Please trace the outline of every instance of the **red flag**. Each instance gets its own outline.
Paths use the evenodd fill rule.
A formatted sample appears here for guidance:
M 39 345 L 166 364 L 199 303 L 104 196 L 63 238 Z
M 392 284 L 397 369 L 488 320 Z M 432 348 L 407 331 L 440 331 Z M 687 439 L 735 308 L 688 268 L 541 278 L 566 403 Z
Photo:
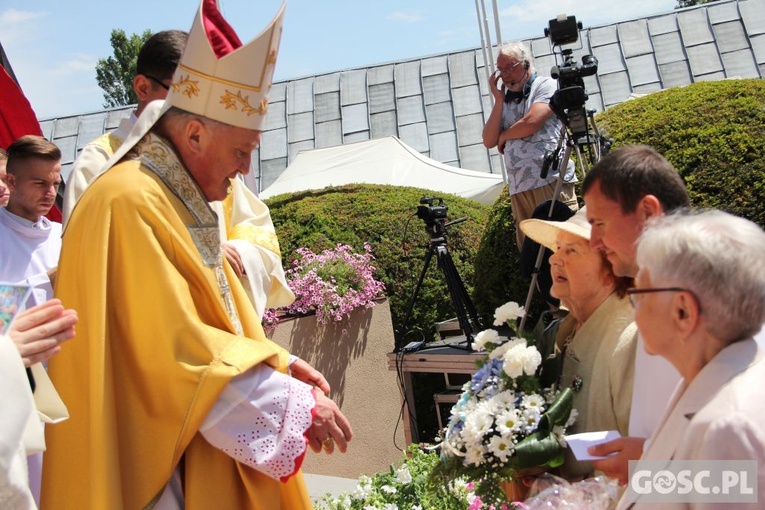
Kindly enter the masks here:
M 42 136 L 40 125 L 29 102 L 15 81 L 10 76 L 4 67 L 0 66 L 0 114 L 0 147 L 6 149 L 14 141 L 20 137 L 29 134 Z
M 2 65 L 0 65 L 0 147 L 7 149 L 12 142 L 24 135 L 35 135 L 42 136 L 41 128 L 36 116 L 29 102 L 17 84 Z M 50 221 L 62 222 L 62 215 L 58 206 L 54 205 L 46 216 Z

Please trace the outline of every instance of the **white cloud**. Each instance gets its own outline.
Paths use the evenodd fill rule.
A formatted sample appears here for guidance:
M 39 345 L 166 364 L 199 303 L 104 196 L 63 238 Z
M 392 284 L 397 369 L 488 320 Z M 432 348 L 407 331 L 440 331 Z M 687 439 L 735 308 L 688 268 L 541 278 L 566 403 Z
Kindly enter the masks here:
M 50 13 L 43 11 L 34 12 L 26 11 L 21 11 L 11 8 L 0 13 L 0 27 L 6 28 L 11 25 L 23 23 L 47 16 Z
M 412 12 L 396 11 L 387 16 L 387 20 L 397 21 L 401 21 L 407 23 L 415 23 L 423 20 L 424 18 L 420 15 Z
M 535 0 L 521 0 L 505 8 L 501 8 L 500 15 L 504 27 L 511 27 L 517 23 L 531 24 L 535 23 L 539 25 L 539 34 L 541 35 L 549 20 L 554 18 L 559 14 L 574 15 L 585 27 L 626 20 L 642 16 L 655 14 L 670 11 L 676 6 L 676 0 L 644 0 L 640 2 L 618 2 L 618 8 L 614 0 L 591 0 L 585 3 L 578 0 L 549 0 L 542 2 Z M 504 36 L 505 40 L 513 40 L 512 36 Z
M 35 21 L 47 17 L 50 13 L 42 11 L 35 12 L 27 11 L 21 11 L 14 9 L 8 9 L 0 13 L 0 34 L 2 44 L 6 49 L 13 46 L 35 41 L 38 30 Z
M 66 75 L 80 73 L 84 71 L 90 72 L 95 75 L 95 68 L 99 57 L 90 54 L 78 53 L 79 54 L 74 54 L 65 60 L 59 63 L 53 71 L 54 72 L 59 75 Z

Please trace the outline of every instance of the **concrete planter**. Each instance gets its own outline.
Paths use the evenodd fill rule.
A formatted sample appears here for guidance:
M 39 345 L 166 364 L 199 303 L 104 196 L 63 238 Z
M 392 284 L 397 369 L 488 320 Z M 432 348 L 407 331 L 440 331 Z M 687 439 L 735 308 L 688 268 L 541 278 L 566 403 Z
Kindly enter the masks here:
M 385 470 L 400 458 L 400 449 L 406 447 L 402 425 L 399 421 L 401 401 L 396 374 L 388 370 L 387 355 L 394 347 L 393 331 L 388 300 L 383 300 L 373 308 L 355 311 L 349 323 L 321 325 L 313 315 L 282 322 L 271 335 L 272 339 L 322 372 L 332 388 L 330 396 L 340 407 L 351 423 L 354 433 L 354 438 L 345 454 L 316 454 L 309 449 L 302 467 L 305 473 L 352 478 Z

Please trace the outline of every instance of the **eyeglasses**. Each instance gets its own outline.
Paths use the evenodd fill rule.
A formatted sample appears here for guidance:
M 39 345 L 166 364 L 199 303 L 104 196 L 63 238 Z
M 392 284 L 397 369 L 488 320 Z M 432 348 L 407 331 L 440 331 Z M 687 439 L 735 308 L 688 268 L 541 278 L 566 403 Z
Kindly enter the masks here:
M 153 76 L 149 75 L 143 75 L 147 78 L 156 83 L 165 89 L 169 91 L 170 87 L 157 78 Z
M 497 70 L 501 73 L 507 73 L 512 72 L 515 68 L 521 64 L 521 62 L 520 61 L 508 67 L 497 67 Z
M 698 298 L 691 290 L 677 287 L 669 287 L 667 288 L 629 288 L 625 291 L 629 298 L 631 304 L 634 308 L 637 302 L 636 295 L 643 294 L 663 292 L 688 292 L 696 301 L 699 308 L 699 313 L 701 310 L 701 306 Z

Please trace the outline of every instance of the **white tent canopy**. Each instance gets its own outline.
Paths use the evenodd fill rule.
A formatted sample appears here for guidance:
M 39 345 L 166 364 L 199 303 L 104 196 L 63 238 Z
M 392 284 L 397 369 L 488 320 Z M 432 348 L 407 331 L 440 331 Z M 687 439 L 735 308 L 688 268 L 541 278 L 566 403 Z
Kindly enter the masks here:
M 452 194 L 487 204 L 493 204 L 504 186 L 502 176 L 458 168 L 440 163 L 421 154 L 395 137 L 391 136 L 328 148 L 301 151 L 295 159 L 273 183 L 258 195 L 263 199 L 281 194 L 358 183 L 395 185 L 422 188 L 439 192 Z

